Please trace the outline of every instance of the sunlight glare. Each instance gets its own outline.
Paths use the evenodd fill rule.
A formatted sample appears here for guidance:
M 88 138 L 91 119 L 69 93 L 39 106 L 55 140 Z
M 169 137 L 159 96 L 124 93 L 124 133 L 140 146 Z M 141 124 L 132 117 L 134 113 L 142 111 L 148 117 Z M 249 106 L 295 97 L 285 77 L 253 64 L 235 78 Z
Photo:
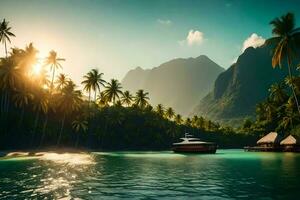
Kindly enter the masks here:
M 32 71 L 34 75 L 39 75 L 41 72 L 42 68 L 42 64 L 40 63 L 36 63 L 33 67 Z

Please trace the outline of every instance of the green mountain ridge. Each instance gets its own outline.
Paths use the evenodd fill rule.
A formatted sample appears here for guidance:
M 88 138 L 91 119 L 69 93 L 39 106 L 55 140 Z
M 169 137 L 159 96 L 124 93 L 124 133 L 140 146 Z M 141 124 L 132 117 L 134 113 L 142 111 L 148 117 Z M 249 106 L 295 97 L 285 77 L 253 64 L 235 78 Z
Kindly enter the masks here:
M 143 89 L 148 92 L 149 92 L 150 102 L 154 106 L 160 103 L 167 107 L 173 107 L 177 113 L 186 115 L 192 111 L 201 98 L 203 98 L 213 87 L 214 82 L 217 76 L 225 70 L 206 56 L 202 55 L 195 58 L 177 58 L 162 64 L 160 66 L 150 69 L 143 70 L 140 66 L 128 72 L 122 81 L 122 84 L 125 90 L 128 90 L 134 93 L 139 89 Z
M 210 119 L 225 123 L 238 125 L 245 117 L 254 117 L 256 104 L 264 100 L 268 94 L 268 90 L 273 83 L 282 81 L 288 75 L 287 67 L 279 68 L 272 68 L 271 62 L 272 58 L 272 47 L 266 44 L 257 48 L 250 47 L 243 52 L 239 57 L 236 63 L 235 63 L 229 68 L 218 76 L 214 84 L 214 88 L 207 96 L 203 98 L 193 111 L 191 115 L 201 115 Z

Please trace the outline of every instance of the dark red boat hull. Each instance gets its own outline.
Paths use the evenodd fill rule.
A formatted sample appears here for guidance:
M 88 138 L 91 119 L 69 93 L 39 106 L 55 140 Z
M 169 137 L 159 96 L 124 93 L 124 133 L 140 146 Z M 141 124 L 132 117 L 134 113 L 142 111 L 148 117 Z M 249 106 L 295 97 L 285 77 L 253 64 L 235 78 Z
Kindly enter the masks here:
M 172 150 L 176 153 L 207 153 L 212 154 L 216 153 L 217 147 L 217 145 L 213 144 L 209 144 L 211 145 L 173 145 Z

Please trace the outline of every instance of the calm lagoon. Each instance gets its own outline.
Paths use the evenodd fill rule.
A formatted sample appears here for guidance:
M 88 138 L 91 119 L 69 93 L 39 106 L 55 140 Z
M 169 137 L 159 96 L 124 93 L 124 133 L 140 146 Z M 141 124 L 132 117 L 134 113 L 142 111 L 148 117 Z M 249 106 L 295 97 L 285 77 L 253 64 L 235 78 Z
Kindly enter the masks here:
M 271 153 L 243 152 L 243 150 L 218 150 L 216 154 L 208 155 L 191 155 L 175 154 L 169 151 L 155 152 L 99 152 L 75 154 L 71 153 L 58 154 L 54 153 L 45 153 L 39 157 L 0 158 L 0 199 L 131 199 L 239 199 L 298 199 L 300 195 L 300 154 L 286 153 Z

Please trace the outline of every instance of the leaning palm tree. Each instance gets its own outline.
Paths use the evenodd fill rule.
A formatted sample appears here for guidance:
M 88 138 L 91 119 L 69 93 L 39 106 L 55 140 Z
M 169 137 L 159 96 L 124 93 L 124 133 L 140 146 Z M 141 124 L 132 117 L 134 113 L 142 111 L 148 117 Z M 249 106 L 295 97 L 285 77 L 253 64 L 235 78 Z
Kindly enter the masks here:
M 134 100 L 135 105 L 139 106 L 141 108 L 145 108 L 145 106 L 149 104 L 148 99 L 149 101 L 149 96 L 148 98 L 149 93 L 147 92 L 143 92 L 145 91 L 141 89 L 137 91 Z
M 181 115 L 179 114 L 178 113 L 175 117 L 175 122 L 178 124 L 182 124 L 183 120 Z
M 5 47 L 5 53 L 7 58 L 8 51 L 7 53 L 7 40 L 10 44 L 11 42 L 10 37 L 15 37 L 15 36 L 11 31 L 11 27 L 7 26 L 9 25 L 9 21 L 8 23 L 4 18 L 3 20 L 0 24 L 0 42 L 2 42 L 3 43 Z
M 166 114 L 166 117 L 170 120 L 172 120 L 175 114 L 174 110 L 172 109 L 174 108 L 169 107 L 166 111 L 165 116 Z
M 118 100 L 123 93 L 122 94 L 121 88 L 122 90 L 121 84 L 117 81 L 119 80 L 113 79 L 111 79 L 111 82 L 107 84 L 108 85 L 104 88 L 107 88 L 102 92 L 104 92 L 104 96 L 108 99 L 107 100 L 113 103 L 114 106 L 116 102 L 116 100 Z
M 61 90 L 60 91 L 67 85 L 69 80 L 67 76 L 65 74 L 61 73 L 57 78 L 56 85 L 57 83 L 57 89 Z
M 56 52 L 53 49 L 49 54 L 45 61 L 45 64 L 46 66 L 50 66 L 50 71 L 52 71 L 52 79 L 50 89 L 51 87 L 51 92 L 54 88 L 54 84 L 53 86 L 54 83 L 55 71 L 60 68 L 62 68 L 61 61 L 65 61 L 65 59 L 64 58 L 60 58 L 58 57 Z
M 75 111 L 79 110 L 80 107 L 82 102 L 82 95 L 80 90 L 75 90 L 76 86 L 71 80 L 70 80 L 66 86 L 63 89 L 61 93 L 58 97 L 58 107 L 60 111 L 61 111 L 63 116 L 62 117 L 61 126 L 58 139 L 57 141 L 57 145 L 61 144 L 60 143 L 65 121 L 67 115 L 70 114 Z
M 165 115 L 165 110 L 162 104 L 158 104 L 156 107 L 156 109 L 155 109 L 157 114 L 162 117 Z
M 88 122 L 84 119 L 80 118 L 76 118 L 72 123 L 72 127 L 75 132 L 77 133 L 77 137 L 75 145 L 75 147 L 77 147 L 79 142 L 79 133 L 82 132 L 86 132 L 88 128 Z
M 121 103 L 126 105 L 128 108 L 130 106 L 133 100 L 133 97 L 129 91 L 125 91 L 123 94 L 123 96 L 121 98 Z
M 295 16 L 291 13 L 287 13 L 287 14 L 280 17 L 281 18 L 276 18 L 269 23 L 273 26 L 272 32 L 275 37 L 271 38 L 269 41 L 275 45 L 274 51 L 272 59 L 272 67 L 281 66 L 283 61 L 287 63 L 288 70 L 289 74 L 289 77 L 293 80 L 292 68 L 294 68 L 293 63 L 293 57 L 296 53 L 296 49 L 300 44 L 300 28 L 295 28 Z M 293 82 L 291 88 L 296 104 L 299 113 L 300 115 L 300 109 L 299 104 Z

